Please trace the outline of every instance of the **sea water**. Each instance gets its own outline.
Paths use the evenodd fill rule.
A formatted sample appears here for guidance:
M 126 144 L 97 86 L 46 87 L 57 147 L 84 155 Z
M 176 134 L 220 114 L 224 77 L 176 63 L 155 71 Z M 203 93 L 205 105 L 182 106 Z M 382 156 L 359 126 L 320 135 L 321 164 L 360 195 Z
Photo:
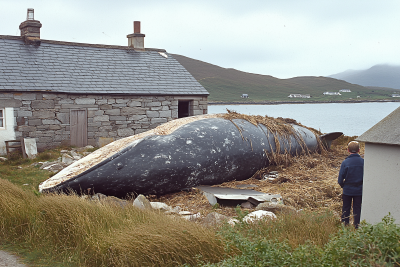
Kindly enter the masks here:
M 273 117 L 291 118 L 304 125 L 319 130 L 323 133 L 338 132 L 342 132 L 348 136 L 359 136 L 369 129 L 400 106 L 400 102 L 369 102 L 367 103 L 340 103 L 296 104 L 262 105 L 209 105 L 208 110 L 208 114 L 222 113 L 226 113 L 228 109 L 240 113 L 250 115 L 259 115 Z

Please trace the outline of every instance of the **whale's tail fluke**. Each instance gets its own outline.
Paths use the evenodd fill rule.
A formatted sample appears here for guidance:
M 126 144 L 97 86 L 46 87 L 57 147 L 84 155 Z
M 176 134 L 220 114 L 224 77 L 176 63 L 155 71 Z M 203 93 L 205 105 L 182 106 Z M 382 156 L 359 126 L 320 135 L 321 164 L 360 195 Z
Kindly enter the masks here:
M 326 149 L 329 149 L 332 143 L 332 141 L 338 138 L 344 134 L 341 132 L 332 132 L 320 136 L 320 140 L 321 140 Z

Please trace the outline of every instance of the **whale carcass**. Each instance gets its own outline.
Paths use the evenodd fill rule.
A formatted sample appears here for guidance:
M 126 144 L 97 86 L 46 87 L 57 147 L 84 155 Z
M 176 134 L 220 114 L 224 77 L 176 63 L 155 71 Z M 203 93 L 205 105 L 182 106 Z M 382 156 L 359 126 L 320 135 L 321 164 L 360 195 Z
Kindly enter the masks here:
M 199 185 L 214 185 L 233 180 L 242 180 L 250 178 L 259 170 L 268 166 L 272 154 L 289 154 L 294 155 L 316 151 L 322 147 L 319 136 L 306 127 L 267 117 L 261 117 L 263 124 L 253 117 L 230 112 L 231 118 L 226 114 L 202 115 L 174 120 L 146 132 L 112 142 L 69 166 L 39 185 L 40 192 L 67 192 L 74 191 L 79 194 L 89 191 L 119 197 L 125 197 L 129 194 L 164 194 L 177 191 Z

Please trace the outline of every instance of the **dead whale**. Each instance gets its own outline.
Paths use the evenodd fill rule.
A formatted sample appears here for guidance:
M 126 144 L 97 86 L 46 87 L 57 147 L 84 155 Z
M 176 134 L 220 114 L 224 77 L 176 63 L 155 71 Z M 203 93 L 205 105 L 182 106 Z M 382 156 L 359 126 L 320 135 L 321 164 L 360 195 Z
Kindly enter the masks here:
M 292 131 L 279 134 L 279 130 L 243 119 L 227 119 L 222 115 L 202 115 L 172 121 L 147 132 L 118 140 L 98 150 L 69 166 L 39 185 L 40 192 L 72 192 L 83 193 L 89 191 L 119 197 L 125 197 L 129 194 L 166 194 L 199 185 L 210 185 L 219 184 L 227 181 L 248 179 L 259 170 L 269 165 L 268 155 L 272 153 L 287 153 L 293 155 L 315 151 L 320 149 L 320 141 L 318 136 L 308 128 L 292 124 L 284 125 Z

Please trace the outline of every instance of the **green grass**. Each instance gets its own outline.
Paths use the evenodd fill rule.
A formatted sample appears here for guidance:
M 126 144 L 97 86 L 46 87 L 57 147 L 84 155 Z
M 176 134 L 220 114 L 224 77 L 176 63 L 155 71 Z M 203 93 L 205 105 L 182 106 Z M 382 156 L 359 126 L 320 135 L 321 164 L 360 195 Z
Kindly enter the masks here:
M 203 266 L 223 266 L 227 267 L 248 266 L 355 266 L 400 266 L 400 226 L 396 225 L 390 216 L 385 217 L 381 223 L 373 225 L 362 223 L 362 227 L 356 230 L 352 227 L 346 227 L 339 224 L 330 213 L 317 214 L 308 212 L 297 214 L 286 214 L 273 221 L 262 222 L 254 225 L 246 225 L 236 228 L 225 228 L 220 234 L 227 240 L 228 248 L 239 248 L 241 253 L 215 264 L 203 262 Z

